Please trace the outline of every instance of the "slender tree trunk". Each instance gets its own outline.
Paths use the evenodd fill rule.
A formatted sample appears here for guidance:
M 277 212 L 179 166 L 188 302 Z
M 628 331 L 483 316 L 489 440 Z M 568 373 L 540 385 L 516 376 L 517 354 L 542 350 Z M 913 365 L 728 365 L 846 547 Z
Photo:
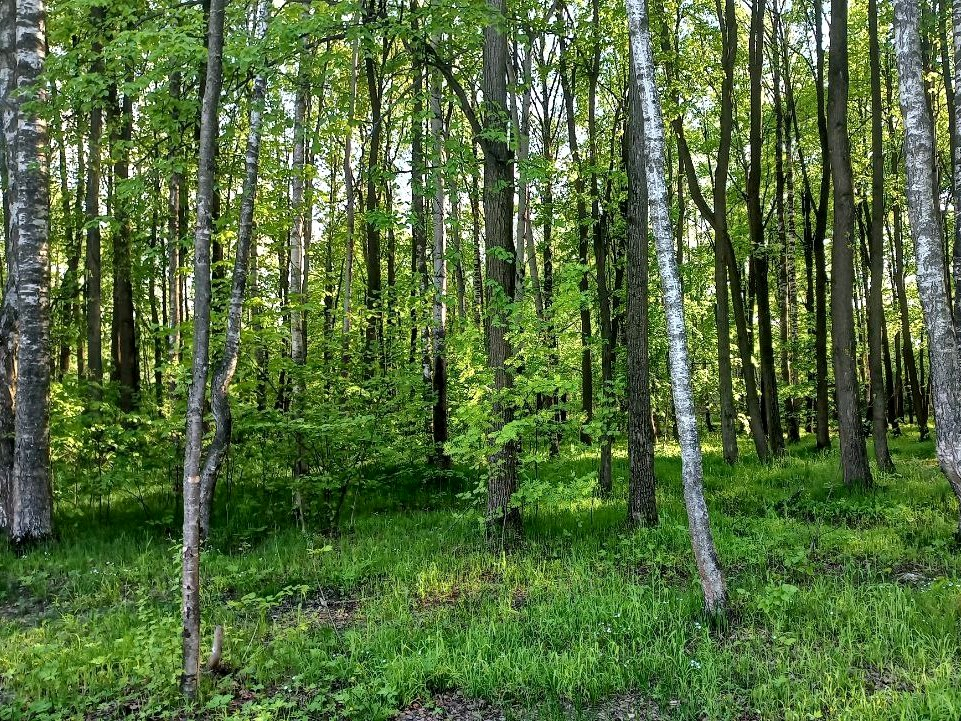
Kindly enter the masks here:
M 648 194 L 661 279 L 667 326 L 672 379 L 672 387 L 681 443 L 683 485 L 692 543 L 701 581 L 706 611 L 712 618 L 726 614 L 727 597 L 726 586 L 714 545 L 703 489 L 703 472 L 701 451 L 696 421 L 679 271 L 672 236 L 664 168 L 665 145 L 664 128 L 654 77 L 654 67 L 645 0 L 627 0 L 627 13 L 630 32 L 632 61 L 635 72 L 635 89 L 640 95 L 643 109 L 644 129 L 643 143 Z
M 306 361 L 306 327 L 304 313 L 305 298 L 303 285 L 305 262 L 305 243 L 306 227 L 310 222 L 310 213 L 305 204 L 306 159 L 308 96 L 310 91 L 305 58 L 301 58 L 298 72 L 293 124 L 293 145 L 291 175 L 291 213 L 292 223 L 289 236 L 289 267 L 290 335 L 291 361 L 297 366 L 303 366 Z M 294 403 L 298 403 L 303 379 L 298 377 L 294 382 Z
M 727 257 L 733 252 L 728 232 L 727 207 L 727 183 L 733 127 L 734 93 L 734 77 L 737 54 L 737 20 L 734 0 L 725 0 L 723 12 L 718 7 L 718 20 L 722 36 L 722 64 L 724 71 L 721 92 L 718 151 L 713 184 L 713 208 L 708 208 L 700 193 L 696 172 L 685 139 L 682 118 L 675 119 L 674 128 L 678 143 L 678 152 L 685 168 L 691 193 L 702 215 L 713 227 L 715 240 L 714 278 L 716 298 L 715 313 L 718 337 L 718 378 L 720 399 L 723 454 L 726 462 L 733 465 L 738 459 L 736 425 L 737 415 L 734 402 L 731 359 L 730 330 L 730 299 L 728 281 L 729 266 L 733 266 L 734 260 Z M 753 365 L 748 355 L 744 373 L 750 425 L 759 458 L 764 462 L 768 454 L 767 441 L 761 429 L 754 377 Z M 743 305 L 740 295 L 740 278 L 735 268 L 731 277 L 736 291 L 735 301 L 741 310 L 735 317 L 743 320 Z M 742 340 L 742 323 L 737 322 L 739 351 L 746 347 Z M 666 50 L 673 52 L 666 35 L 662 41 Z
M 651 418 L 648 333 L 649 329 L 649 294 L 648 207 L 644 152 L 641 142 L 644 136 L 643 110 L 632 63 L 628 116 L 625 132 L 625 163 L 628 178 L 626 276 L 627 285 L 625 330 L 626 360 L 628 379 L 627 391 L 629 484 L 627 521 L 630 527 L 658 525 L 658 516 L 655 493 L 654 442 Z
M 883 138 L 882 115 L 883 111 L 881 87 L 877 0 L 869 0 L 868 13 L 871 99 L 872 189 L 869 260 L 870 268 L 870 284 L 868 302 L 868 332 L 872 421 L 872 432 L 875 456 L 879 469 L 885 472 L 894 472 L 894 467 L 888 447 L 887 434 L 887 402 L 884 379 L 883 334 L 885 322 L 883 300 L 884 262 L 883 219 L 885 215 Z
M 591 312 L 586 300 L 589 289 L 588 247 L 591 230 L 586 204 L 583 170 L 577 133 L 572 82 L 568 74 L 567 49 L 562 43 L 560 69 L 561 82 L 568 130 L 568 142 L 575 170 L 573 185 L 575 197 L 575 212 L 578 234 L 577 255 L 581 270 L 579 283 L 580 301 L 582 410 L 586 423 L 590 423 L 593 418 L 593 365 L 591 349 Z M 591 437 L 582 426 L 581 439 L 583 443 L 591 443 Z
M 751 267 L 755 275 L 757 299 L 758 331 L 763 401 L 770 451 L 776 457 L 784 454 L 784 441 L 780 416 L 771 317 L 769 282 L 769 271 L 761 206 L 761 163 L 763 152 L 763 144 L 761 132 L 762 118 L 761 76 L 762 72 L 765 4 L 763 0 L 753 0 L 749 55 L 749 70 L 751 91 L 750 136 L 750 166 L 747 181 L 747 198 L 748 222 L 752 245 Z
M 184 229 L 181 220 L 182 213 L 181 200 L 183 177 L 179 162 L 181 158 L 178 133 L 171 138 L 170 158 L 173 165 L 168 183 L 166 248 L 167 298 L 167 347 L 168 362 L 173 366 L 177 366 L 180 361 L 181 340 L 180 333 L 180 308 L 181 304 L 180 283 L 180 251 Z M 171 74 L 170 85 L 171 99 L 175 102 L 179 101 L 181 90 L 181 77 L 179 71 Z M 171 374 L 169 392 L 172 397 L 176 389 L 175 375 Z
M 473 317 L 475 325 L 480 326 L 482 317 L 484 313 L 484 263 L 481 257 L 481 223 L 480 202 L 481 194 L 479 186 L 479 171 L 473 170 L 471 174 L 471 187 L 469 194 L 472 222 L 472 240 L 474 271 L 472 278 L 472 287 L 474 299 L 473 310 Z
M 212 210 L 216 179 L 215 157 L 219 133 L 218 115 L 222 82 L 222 58 L 224 35 L 224 0 L 211 0 L 208 20 L 206 78 L 201 111 L 197 190 L 196 197 L 197 216 L 194 249 L 194 292 L 193 369 L 187 404 L 187 424 L 184 466 L 184 499 L 182 589 L 183 654 L 182 693 L 190 699 L 196 698 L 200 669 L 200 576 L 201 462 L 204 425 L 203 416 L 209 357 L 211 297 L 210 254 L 213 225 Z
M 126 91 L 122 99 L 113 142 L 115 147 L 114 180 L 115 186 L 112 207 L 116 229 L 112 233 L 113 305 L 111 334 L 112 338 L 111 347 L 113 364 L 112 375 L 119 385 L 119 404 L 122 411 L 129 412 L 136 408 L 140 389 L 140 373 L 132 283 L 132 237 L 133 231 L 126 185 L 129 180 L 129 156 L 132 137 L 133 105 L 131 96 Z
M 348 117 L 349 123 L 345 140 L 344 163 L 344 181 L 346 200 L 346 246 L 343 277 L 341 288 L 343 308 L 342 331 L 342 364 L 345 370 L 349 362 L 351 322 L 351 305 L 354 256 L 354 244 L 356 205 L 354 179 L 352 168 L 352 151 L 353 129 L 356 102 L 359 49 L 359 40 L 355 40 L 352 49 Z
M 923 85 L 918 3 L 913 0 L 895 0 L 894 45 L 897 59 L 901 107 L 905 130 L 905 155 L 907 170 L 907 196 L 911 229 L 916 251 L 918 287 L 924 313 L 925 325 L 930 338 L 932 394 L 936 421 L 937 453 L 940 465 L 961 505 L 961 340 L 952 322 L 945 277 L 946 263 L 932 177 L 935 161 L 935 138 Z M 961 520 L 957 531 L 961 538 Z
M 447 268 L 445 226 L 445 193 L 443 169 L 446 161 L 444 154 L 444 122 L 441 105 L 441 79 L 438 70 L 432 70 L 429 77 L 430 91 L 430 129 L 432 145 L 433 188 L 432 201 L 433 249 L 432 253 L 433 269 L 433 320 L 431 328 L 432 380 L 433 401 L 432 424 L 433 458 L 438 467 L 445 468 L 451 464 L 445 448 L 448 437 L 448 387 L 446 337 L 447 327 Z
M 213 375 L 211 386 L 211 407 L 217 427 L 205 459 L 201 476 L 199 524 L 201 540 L 209 537 L 211 514 L 218 472 L 231 439 L 232 417 L 228 393 L 237 365 L 240 349 L 242 316 L 253 237 L 253 219 L 258 179 L 261 132 L 267 85 L 265 71 L 260 71 L 254 81 L 250 103 L 245 162 L 245 171 L 241 201 L 230 300 L 227 313 L 224 354 Z M 262 41 L 267 31 L 268 0 L 258 0 L 255 19 L 254 37 L 257 42 Z
M 954 274 L 954 331 L 961 339 L 961 105 L 955 95 L 953 108 L 954 114 L 953 174 L 954 206 L 954 247 L 951 257 L 951 263 Z M 951 35 L 954 61 L 954 90 L 961 88 L 961 3 L 955 2 L 952 9 L 952 31 Z
M 854 209 L 847 116 L 848 90 L 848 13 L 847 0 L 832 0 L 830 36 L 828 105 L 830 159 L 834 188 L 834 220 L 831 279 L 832 349 L 835 378 L 842 470 L 846 486 L 871 487 L 872 478 L 868 463 L 859 405 L 859 393 L 856 368 L 853 305 L 854 269 Z
M 100 397 L 103 382 L 102 319 L 101 233 L 100 214 L 101 154 L 101 140 L 103 124 L 103 113 L 100 98 L 94 98 L 90 114 L 88 143 L 85 209 L 86 235 L 85 263 L 86 287 L 87 377 L 91 385 L 91 396 L 95 399 Z M 91 8 L 91 21 L 95 38 L 102 32 L 104 9 L 96 6 Z M 92 49 L 94 59 L 91 70 L 95 75 L 103 72 L 102 48 L 96 39 Z

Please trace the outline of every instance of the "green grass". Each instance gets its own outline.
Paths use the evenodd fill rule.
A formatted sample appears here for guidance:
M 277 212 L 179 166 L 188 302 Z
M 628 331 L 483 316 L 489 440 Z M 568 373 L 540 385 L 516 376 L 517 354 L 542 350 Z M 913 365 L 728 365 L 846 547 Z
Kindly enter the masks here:
M 540 504 L 525 510 L 527 541 L 508 555 L 486 550 L 476 515 L 447 490 L 370 491 L 384 499 L 356 514 L 349 530 L 334 538 L 301 532 L 285 523 L 260 529 L 233 519 L 203 556 L 204 637 L 211 638 L 214 624 L 225 625 L 227 675 L 204 680 L 199 706 L 206 718 L 329 718 L 384 719 L 413 699 L 447 688 L 487 699 L 517 716 L 536 719 L 595 718 L 589 708 L 628 690 L 652 701 L 669 719 L 961 719 L 961 556 L 952 542 L 957 508 L 927 444 L 910 432 L 891 444 L 898 474 L 878 477 L 878 488 L 865 494 L 842 489 L 836 455 L 815 454 L 808 440 L 770 468 L 749 461 L 728 469 L 710 444 L 706 449 L 707 490 L 719 553 L 728 575 L 733 621 L 724 630 L 705 627 L 680 493 L 678 450 L 658 447 L 660 528 L 629 533 L 623 529 L 624 502 L 592 499 Z M 75 516 L 61 518 L 62 540 L 21 557 L 0 550 L 0 718 L 180 717 L 183 711 L 176 692 L 179 658 L 179 544 L 161 524 L 147 524 L 135 507 L 116 506 L 109 519 Z M 538 467 L 538 478 L 551 484 L 592 472 L 593 457 L 571 454 Z M 616 497 L 624 496 L 626 462 L 622 448 L 615 461 Z M 352 611 L 334 625 L 318 603 L 321 588 L 333 612 Z M 921 577 L 909 585 L 901 578 L 908 571 Z M 286 498 L 260 502 L 284 506 Z

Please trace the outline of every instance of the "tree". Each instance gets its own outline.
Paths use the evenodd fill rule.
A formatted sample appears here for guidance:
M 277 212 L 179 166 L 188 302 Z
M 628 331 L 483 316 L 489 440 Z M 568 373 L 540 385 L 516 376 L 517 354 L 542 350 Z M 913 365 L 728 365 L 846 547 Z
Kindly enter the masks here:
M 627 392 L 629 481 L 628 502 L 628 525 L 655 526 L 659 522 L 655 495 L 654 442 L 651 415 L 648 332 L 649 328 L 649 253 L 647 194 L 644 152 L 641 142 L 644 135 L 642 107 L 632 64 L 628 106 L 628 116 L 624 140 L 625 167 L 628 175 L 626 273 L 626 315 L 624 327 L 628 384 Z
M 643 112 L 643 142 L 648 197 L 657 253 L 668 333 L 669 351 L 672 379 L 671 385 L 677 419 L 681 447 L 684 494 L 692 542 L 704 596 L 706 612 L 714 618 L 726 614 L 727 597 L 725 581 L 716 555 L 703 488 L 703 467 L 693 397 L 680 277 L 673 241 L 668 203 L 664 161 L 665 151 L 664 125 L 654 78 L 654 64 L 649 32 L 646 0 L 627 0 L 626 4 L 631 46 L 631 61 L 635 72 L 634 89 L 640 96 Z
M 196 696 L 200 670 L 200 573 L 201 463 L 203 436 L 203 420 L 209 357 L 211 298 L 210 254 L 213 225 L 212 210 L 216 179 L 215 157 L 219 133 L 218 115 L 223 74 L 224 0 L 211 0 L 208 17 L 206 79 L 201 110 L 196 205 L 196 225 L 194 241 L 194 292 L 192 377 L 187 402 L 186 439 L 184 455 L 182 581 L 183 658 L 182 693 L 190 699 Z
M 868 463 L 859 407 L 859 392 L 854 353 L 855 347 L 853 304 L 854 268 L 854 208 L 849 137 L 847 120 L 848 86 L 847 0 L 832 0 L 830 38 L 828 100 L 828 132 L 831 168 L 834 192 L 834 225 L 831 260 L 831 279 L 832 351 L 835 377 L 842 473 L 846 486 L 872 486 L 871 472 Z
M 5 0 L 4 24 L 16 28 L 15 36 L 5 32 L 2 53 L 13 60 L 5 62 L 5 87 L 0 88 L 0 97 L 12 102 L 13 108 L 5 113 L 5 134 L 10 182 L 10 221 L 7 232 L 15 238 L 17 339 L 16 356 L 17 377 L 14 404 L 14 434 L 12 470 L 7 491 L 7 522 L 10 541 L 17 547 L 48 539 L 53 533 L 53 499 L 50 472 L 49 402 L 51 375 L 49 236 L 49 141 L 46 123 L 38 111 L 47 98 L 47 87 L 42 78 L 47 48 L 44 25 L 45 9 L 42 0 Z
M 884 171 L 881 80 L 880 75 L 880 54 L 878 34 L 877 0 L 868 0 L 871 99 L 871 152 L 872 192 L 870 233 L 870 285 L 868 301 L 868 321 L 871 407 L 872 413 L 872 435 L 876 460 L 880 469 L 891 473 L 894 469 L 887 443 L 887 403 L 884 379 L 883 354 L 883 328 L 885 323 L 883 303 L 884 232 L 883 219 L 885 215 L 884 186 Z
M 932 396 L 936 423 L 937 453 L 940 465 L 961 505 L 961 340 L 952 322 L 945 274 L 946 266 L 942 229 L 938 219 L 933 177 L 935 162 L 935 149 L 933 125 L 922 79 L 922 57 L 919 24 L 920 11 L 916 0 L 895 0 L 894 44 L 899 80 L 900 107 L 904 118 L 908 208 L 911 231 L 916 251 L 918 288 L 924 313 L 925 325 L 930 341 Z M 961 519 L 957 531 L 961 538 Z

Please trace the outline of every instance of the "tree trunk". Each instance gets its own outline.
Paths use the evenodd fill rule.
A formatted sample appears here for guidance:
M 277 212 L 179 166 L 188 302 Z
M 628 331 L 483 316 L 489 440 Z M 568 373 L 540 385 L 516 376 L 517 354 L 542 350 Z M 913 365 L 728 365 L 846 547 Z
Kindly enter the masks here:
M 433 189 L 432 200 L 433 248 L 432 254 L 433 268 L 433 320 L 431 328 L 432 380 L 433 401 L 432 422 L 433 461 L 439 468 L 446 468 L 451 464 L 445 448 L 448 438 L 448 390 L 446 341 L 447 323 L 447 268 L 445 227 L 444 146 L 444 122 L 441 106 L 441 79 L 438 70 L 432 70 L 429 77 L 430 91 L 430 127 L 432 146 Z
M 217 427 L 205 459 L 201 479 L 199 523 L 201 540 L 209 537 L 211 513 L 219 468 L 231 440 L 232 417 L 228 393 L 238 362 L 241 337 L 242 316 L 253 236 L 253 221 L 258 177 L 262 122 L 264 111 L 267 84 L 265 71 L 260 71 L 255 78 L 250 103 L 245 162 L 245 172 L 240 207 L 230 301 L 227 313 L 224 354 L 213 376 L 211 386 L 211 407 Z M 258 0 L 255 19 L 255 42 L 261 42 L 267 33 L 268 0 Z
M 907 196 L 911 229 L 916 251 L 918 288 L 923 308 L 926 328 L 930 338 L 932 395 L 936 422 L 937 452 L 940 465 L 961 505 L 961 340 L 952 322 L 945 277 L 945 260 L 941 227 L 939 223 L 932 179 L 935 161 L 934 133 L 923 86 L 918 4 L 913 0 L 895 0 L 894 44 L 897 60 L 901 106 L 905 130 L 905 155 L 907 170 Z M 961 521 L 957 531 L 961 537 Z
M 9 531 L 10 497 L 12 486 L 14 454 L 17 333 L 17 255 L 15 207 L 15 176 L 13 172 L 17 158 L 13 157 L 17 121 L 15 112 L 16 102 L 9 97 L 13 91 L 15 61 L 15 20 L 16 8 L 14 0 L 0 0 L 0 190 L 2 190 L 5 274 L 2 304 L 0 311 L 0 531 L 7 535 Z
M 179 364 L 180 358 L 180 246 L 184 229 L 180 221 L 182 211 L 180 205 L 181 187 L 183 180 L 178 163 L 180 153 L 178 148 L 179 138 L 176 134 L 171 140 L 171 157 L 174 167 L 169 178 L 167 212 L 167 294 L 168 316 L 167 320 L 168 332 L 168 360 L 173 365 Z M 179 73 L 174 73 L 170 79 L 171 97 L 174 102 L 179 101 L 181 89 L 181 78 Z M 175 386 L 175 380 L 171 380 L 171 392 Z
M 94 98 L 90 114 L 88 143 L 85 209 L 86 237 L 85 262 L 86 286 L 87 377 L 91 385 L 90 392 L 92 399 L 100 398 L 103 381 L 102 320 L 101 227 L 100 221 L 101 145 L 103 113 L 99 98 Z M 103 72 L 102 49 L 98 41 L 94 41 L 92 49 L 94 60 L 91 68 L 92 74 L 96 75 Z M 91 21 L 96 39 L 102 31 L 104 9 L 96 6 L 91 9 Z
M 585 424 L 593 420 L 593 366 L 591 348 L 591 313 L 586 298 L 589 291 L 589 280 L 588 253 L 591 225 L 586 206 L 583 170 L 577 134 L 572 82 L 568 75 L 567 48 L 562 39 L 560 66 L 560 74 L 568 133 L 568 142 L 575 171 L 573 185 L 575 197 L 575 214 L 578 232 L 577 255 L 581 270 L 579 282 L 580 301 L 582 410 Z M 589 444 L 591 440 L 589 433 L 582 427 L 581 434 L 581 441 Z
M 625 331 L 626 361 L 628 380 L 627 394 L 629 483 L 627 520 L 630 527 L 658 525 L 658 516 L 655 493 L 654 442 L 651 418 L 648 333 L 649 329 L 649 295 L 648 204 L 642 140 L 644 136 L 643 113 L 632 64 L 628 115 L 624 140 L 628 188 L 627 215 L 626 280 L 627 285 Z
M 53 499 L 50 473 L 49 402 L 51 368 L 49 238 L 49 140 L 45 121 L 36 114 L 34 102 L 24 103 L 23 96 L 42 105 L 48 95 L 42 77 L 46 57 L 45 16 L 44 3 L 39 0 L 18 0 L 12 13 L 16 27 L 13 84 L 17 96 L 14 100 L 13 162 L 10 166 L 13 190 L 11 208 L 16 237 L 17 334 L 13 469 L 9 490 L 9 537 L 15 548 L 48 539 L 53 533 Z M 0 96 L 8 96 L 10 91 L 0 89 Z
M 204 426 L 203 416 L 209 357 L 211 297 L 210 254 L 213 225 L 212 212 L 216 170 L 215 161 L 219 130 L 218 115 L 222 82 L 222 58 L 224 34 L 224 0 L 211 0 L 208 20 L 206 78 L 201 110 L 196 205 L 197 210 L 194 249 L 194 314 L 192 379 L 188 395 L 185 451 L 183 500 L 184 504 L 182 569 L 183 673 L 181 680 L 181 692 L 190 699 L 196 698 L 200 669 L 200 574 L 201 461 Z
M 697 428 L 679 272 L 672 236 L 664 164 L 665 149 L 664 126 L 655 84 L 653 55 L 650 40 L 645 0 L 627 0 L 627 13 L 630 32 L 632 62 L 635 72 L 635 89 L 640 95 L 643 109 L 644 129 L 643 143 L 648 194 L 660 272 L 667 326 L 672 379 L 672 388 L 679 429 L 682 459 L 682 480 L 692 542 L 704 596 L 706 612 L 713 617 L 725 615 L 727 601 L 726 584 L 716 555 L 703 489 L 703 472 L 701 451 Z
M 750 163 L 746 192 L 749 228 L 752 246 L 751 268 L 754 273 L 757 299 L 758 333 L 763 402 L 770 451 L 776 457 L 784 454 L 784 441 L 780 416 L 771 317 L 768 264 L 761 204 L 761 163 L 763 152 L 763 144 L 761 132 L 762 118 L 761 76 L 762 72 L 765 4 L 763 0 L 753 0 L 749 49 L 750 101 Z
M 884 379 L 883 334 L 885 322 L 883 300 L 884 261 L 883 220 L 885 216 L 882 105 L 877 0 L 869 0 L 868 12 L 871 100 L 871 142 L 872 188 L 871 217 L 869 243 L 870 284 L 868 302 L 868 330 L 872 432 L 875 456 L 879 469 L 885 472 L 894 472 L 894 467 L 888 447 L 887 434 L 887 402 Z
M 487 135 L 481 141 L 484 152 L 484 216 L 486 239 L 487 289 L 486 304 L 488 315 L 486 326 L 488 362 L 494 376 L 494 388 L 487 500 L 487 526 L 489 539 L 501 547 L 508 545 L 521 530 L 520 510 L 510 502 L 517 485 L 517 442 L 513 440 L 499 441 L 495 436 L 514 420 L 514 405 L 510 395 L 513 384 L 513 372 L 509 365 L 512 349 L 508 333 L 510 301 L 514 298 L 515 268 L 515 249 L 512 235 L 513 177 L 513 158 L 506 141 L 509 118 L 507 102 L 507 39 L 501 23 L 506 11 L 504 0 L 487 0 L 492 19 L 484 29 L 482 88 L 483 93 L 482 120 Z
M 845 486 L 868 487 L 872 484 L 859 408 L 859 392 L 856 368 L 853 305 L 854 267 L 854 209 L 847 116 L 848 89 L 847 0 L 832 0 L 830 36 L 828 106 L 830 159 L 834 188 L 834 219 L 831 266 L 832 351 L 835 379 L 842 469 Z
M 113 306 L 111 335 L 112 377 L 119 385 L 119 406 L 125 413 L 136 409 L 140 388 L 140 372 L 135 320 L 132 281 L 132 223 L 130 215 L 130 200 L 127 196 L 127 183 L 129 179 L 129 156 L 132 137 L 133 105 L 131 96 L 125 91 L 120 106 L 120 112 L 112 139 L 115 148 L 113 214 L 116 228 L 112 233 Z

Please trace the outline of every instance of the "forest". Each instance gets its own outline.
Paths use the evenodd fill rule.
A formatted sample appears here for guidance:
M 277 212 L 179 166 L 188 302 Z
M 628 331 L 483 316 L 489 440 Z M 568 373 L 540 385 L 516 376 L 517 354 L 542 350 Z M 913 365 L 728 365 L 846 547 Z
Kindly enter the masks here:
M 300 721 L 961 720 L 961 96 L 961 0 L 110 0 L 0 0 L 0 186 L 2 201 L 0 352 L 0 721 L 94 719 Z

